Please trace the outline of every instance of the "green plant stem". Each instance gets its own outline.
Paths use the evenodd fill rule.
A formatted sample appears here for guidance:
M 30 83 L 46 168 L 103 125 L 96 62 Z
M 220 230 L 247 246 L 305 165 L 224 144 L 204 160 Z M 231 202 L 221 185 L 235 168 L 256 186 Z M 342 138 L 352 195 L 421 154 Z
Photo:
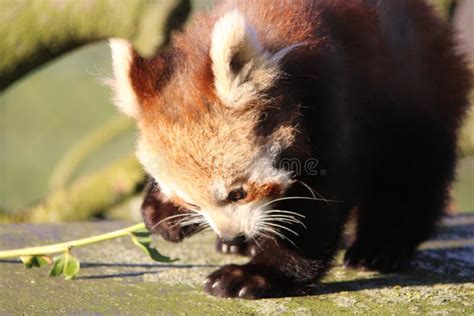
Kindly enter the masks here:
M 59 253 L 63 253 L 68 251 L 72 248 L 78 247 L 91 244 L 105 241 L 121 237 L 128 236 L 133 232 L 140 230 L 145 229 L 145 225 L 141 223 L 132 226 L 107 233 L 95 236 L 57 244 L 19 249 L 0 251 L 0 259 L 10 258 L 24 256 L 43 255 Z

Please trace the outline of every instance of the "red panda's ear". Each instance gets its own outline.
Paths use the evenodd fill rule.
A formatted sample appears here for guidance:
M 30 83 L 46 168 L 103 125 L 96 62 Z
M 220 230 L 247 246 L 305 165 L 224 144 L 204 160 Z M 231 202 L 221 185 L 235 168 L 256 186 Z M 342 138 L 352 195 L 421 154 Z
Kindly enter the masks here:
M 152 98 L 158 93 L 158 89 L 160 82 L 164 81 L 167 76 L 166 68 L 164 58 L 158 55 L 150 59 L 145 59 L 133 50 L 132 46 L 128 41 L 121 39 L 111 39 L 110 44 L 112 55 L 112 62 L 114 78 L 108 82 L 114 93 L 114 103 L 122 112 L 131 117 L 136 118 L 140 115 L 142 107 L 146 100 Z
M 139 102 L 136 94 L 133 88 L 130 76 L 130 69 L 133 59 L 133 50 L 131 45 L 128 41 L 121 39 L 112 39 L 109 41 L 112 55 L 112 65 L 114 78 L 109 83 L 113 91 L 114 97 L 114 103 L 122 112 L 131 117 L 138 117 L 140 110 Z
M 264 49 L 258 39 L 257 33 L 253 27 L 247 23 L 241 12 L 234 10 L 220 18 L 215 24 L 213 28 L 211 40 L 210 55 L 212 62 L 212 68 L 214 75 L 214 83 L 217 93 L 220 98 L 228 107 L 239 108 L 253 100 L 261 98 L 264 94 L 265 90 L 269 89 L 280 75 L 280 71 L 279 62 L 289 51 L 299 45 L 293 45 L 272 54 Z

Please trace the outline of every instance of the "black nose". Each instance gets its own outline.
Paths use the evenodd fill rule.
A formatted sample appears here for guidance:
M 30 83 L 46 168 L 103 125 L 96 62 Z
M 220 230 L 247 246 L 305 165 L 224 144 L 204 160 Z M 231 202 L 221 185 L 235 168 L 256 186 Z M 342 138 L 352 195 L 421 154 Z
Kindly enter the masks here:
M 228 245 L 234 245 L 243 244 L 241 243 L 245 242 L 246 238 L 244 235 L 239 235 L 231 239 L 226 238 L 222 238 L 223 243 L 224 243 Z

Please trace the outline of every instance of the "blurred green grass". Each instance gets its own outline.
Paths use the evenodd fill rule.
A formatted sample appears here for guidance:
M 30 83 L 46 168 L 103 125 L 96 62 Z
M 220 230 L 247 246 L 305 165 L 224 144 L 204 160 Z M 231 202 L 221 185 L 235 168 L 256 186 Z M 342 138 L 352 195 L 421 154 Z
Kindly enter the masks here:
M 19 81 L 0 96 L 0 111 L 1 115 L 0 132 L 1 151 L 0 162 L 0 206 L 5 209 L 18 209 L 33 203 L 49 192 L 49 177 L 56 164 L 70 147 L 93 129 L 120 115 L 111 103 L 109 90 L 100 81 L 111 74 L 109 50 L 105 42 L 89 45 L 64 56 L 45 66 Z M 76 176 L 92 171 L 133 150 L 134 139 L 133 130 L 112 142 L 95 154 L 82 165 Z
M 120 115 L 111 103 L 109 89 L 99 81 L 111 75 L 109 50 L 106 43 L 101 42 L 86 46 L 42 67 L 37 71 L 18 82 L 0 96 L 0 208 L 14 210 L 30 205 L 48 193 L 50 176 L 55 166 L 71 145 L 78 141 L 93 129 Z M 82 165 L 75 177 L 91 172 L 132 151 L 134 146 L 134 133 L 132 129 L 96 153 Z M 453 193 L 457 210 L 474 211 L 474 157 L 463 159 L 458 170 L 458 180 Z

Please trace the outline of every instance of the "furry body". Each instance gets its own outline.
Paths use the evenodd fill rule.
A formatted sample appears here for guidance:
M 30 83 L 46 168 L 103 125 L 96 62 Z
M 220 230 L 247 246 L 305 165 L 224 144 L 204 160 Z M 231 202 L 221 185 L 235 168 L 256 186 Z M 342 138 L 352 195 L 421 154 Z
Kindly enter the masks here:
M 171 46 L 160 55 L 148 60 L 140 57 L 121 41 L 113 42 L 116 98 L 118 107 L 137 120 L 140 131 L 137 155 L 156 184 L 149 187 L 143 206 L 144 219 L 149 228 L 171 241 L 177 241 L 209 225 L 226 241 L 242 235 L 257 245 L 248 264 L 224 266 L 209 276 L 205 284 L 206 291 L 217 296 L 252 298 L 280 296 L 303 292 L 317 282 L 329 268 L 351 209 L 357 209 L 357 233 L 344 259 L 348 266 L 393 271 L 404 269 L 418 245 L 432 233 L 448 198 L 447 189 L 453 178 L 456 159 L 456 136 L 466 107 L 470 76 L 462 59 L 455 51 L 451 29 L 436 18 L 430 8 L 421 1 L 405 0 L 323 0 L 317 1 L 230 1 L 219 4 L 211 13 L 198 14 L 183 32 L 174 36 Z M 311 197 L 317 194 L 330 202 L 316 198 L 275 200 L 284 197 Z M 307 166 L 312 161 L 317 170 Z

